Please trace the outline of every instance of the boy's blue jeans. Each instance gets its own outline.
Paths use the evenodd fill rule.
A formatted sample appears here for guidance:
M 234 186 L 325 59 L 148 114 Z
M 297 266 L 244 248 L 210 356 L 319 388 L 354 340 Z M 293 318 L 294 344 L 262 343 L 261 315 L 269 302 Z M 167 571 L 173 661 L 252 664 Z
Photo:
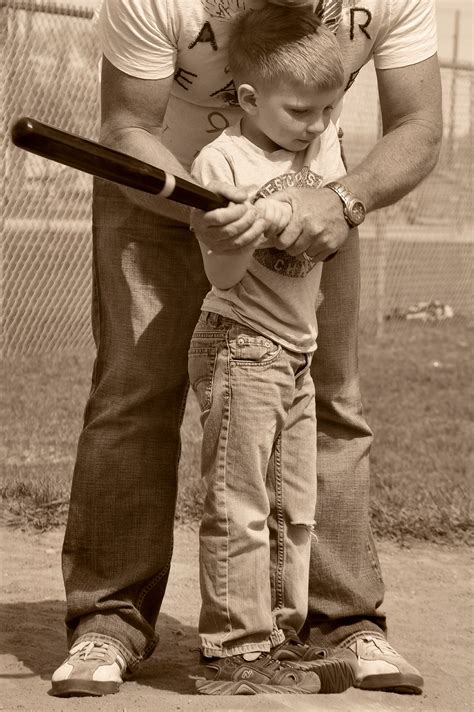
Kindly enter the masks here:
M 202 652 L 208 656 L 222 656 L 269 650 L 283 641 L 286 633 L 300 631 L 307 616 L 308 580 L 311 536 L 316 506 L 316 419 L 314 386 L 310 371 L 311 355 L 288 351 L 270 339 L 236 322 L 213 313 L 204 312 L 196 325 L 189 350 L 189 376 L 200 405 L 203 430 L 202 472 L 206 493 L 200 532 L 200 576 L 202 603 L 199 627 Z
M 172 552 L 177 470 L 180 448 L 179 431 L 187 389 L 188 347 L 208 287 L 197 242 L 185 225 L 162 220 L 127 203 L 117 185 L 96 180 L 94 203 L 94 263 L 93 328 L 98 350 L 72 484 L 70 509 L 63 550 L 63 565 L 67 602 L 67 623 L 70 644 L 83 637 L 99 640 L 113 637 L 131 669 L 151 653 L 156 644 L 155 624 L 166 585 Z M 316 537 L 312 537 L 308 620 L 314 641 L 335 646 L 357 631 L 382 631 L 386 621 L 377 609 L 383 598 L 383 583 L 369 527 L 369 452 L 372 434 L 365 421 L 360 402 L 357 361 L 359 258 L 357 232 L 353 232 L 336 258 L 324 265 L 318 318 L 319 326 L 318 348 L 311 368 L 317 376 L 316 404 L 318 424 L 318 499 L 316 515 Z

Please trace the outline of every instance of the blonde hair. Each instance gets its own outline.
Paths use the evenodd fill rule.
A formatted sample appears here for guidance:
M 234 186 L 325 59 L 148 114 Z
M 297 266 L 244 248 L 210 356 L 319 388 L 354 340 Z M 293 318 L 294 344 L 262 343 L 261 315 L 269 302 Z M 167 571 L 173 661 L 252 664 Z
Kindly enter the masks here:
M 325 27 L 311 9 L 306 7 L 289 9 L 285 7 L 268 5 L 262 9 L 252 10 L 237 17 L 231 30 L 229 41 L 229 67 L 237 87 L 241 83 L 266 85 L 280 81 L 289 81 L 306 85 L 313 85 L 320 90 L 332 90 L 342 85 L 344 80 L 342 57 L 338 43 L 333 33 Z

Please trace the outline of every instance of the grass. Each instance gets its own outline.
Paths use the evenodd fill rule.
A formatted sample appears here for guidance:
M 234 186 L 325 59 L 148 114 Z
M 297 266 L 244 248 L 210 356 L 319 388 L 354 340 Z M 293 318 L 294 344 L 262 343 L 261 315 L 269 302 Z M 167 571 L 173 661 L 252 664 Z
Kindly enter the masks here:
M 461 319 L 448 322 L 422 325 L 408 322 L 402 330 L 393 325 L 377 345 L 365 344 L 361 350 L 361 373 L 366 415 L 375 433 L 375 442 L 372 454 L 372 481 L 371 504 L 372 524 L 377 535 L 402 541 L 408 538 L 430 541 L 468 541 L 472 536 L 471 492 L 473 428 L 473 386 L 472 367 L 474 324 Z
M 472 460 L 472 366 L 474 323 L 461 317 L 433 324 L 387 322 L 385 334 L 376 342 L 370 334 L 362 334 L 360 353 L 361 374 L 366 414 L 376 436 L 372 456 L 372 486 L 371 509 L 373 527 L 377 536 L 403 542 L 414 540 L 459 543 L 472 542 L 473 524 L 470 508 L 470 464 Z M 91 354 L 73 356 L 53 355 L 8 361 L 3 364 L 4 384 L 0 422 L 2 433 L 0 476 L 0 492 L 7 521 L 23 527 L 44 530 L 65 523 L 77 437 L 81 426 L 82 412 L 89 386 Z M 183 426 L 183 453 L 180 468 L 180 486 L 176 518 L 183 523 L 199 520 L 202 498 L 199 472 L 200 429 L 196 404 L 190 398 Z

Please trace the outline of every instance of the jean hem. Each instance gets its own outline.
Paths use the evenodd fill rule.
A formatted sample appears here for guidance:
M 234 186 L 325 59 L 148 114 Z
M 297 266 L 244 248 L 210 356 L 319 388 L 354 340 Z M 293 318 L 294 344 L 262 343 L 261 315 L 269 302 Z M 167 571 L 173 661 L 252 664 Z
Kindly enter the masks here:
M 237 644 L 232 647 L 225 648 L 208 645 L 203 642 L 201 649 L 202 653 L 205 657 L 217 657 L 222 658 L 245 654 L 245 653 L 262 652 L 270 652 L 271 645 L 268 639 L 259 643 L 249 643 Z
M 272 632 L 272 633 L 269 639 L 270 644 L 272 648 L 277 646 L 284 642 L 286 638 L 285 632 L 283 630 L 277 629 Z

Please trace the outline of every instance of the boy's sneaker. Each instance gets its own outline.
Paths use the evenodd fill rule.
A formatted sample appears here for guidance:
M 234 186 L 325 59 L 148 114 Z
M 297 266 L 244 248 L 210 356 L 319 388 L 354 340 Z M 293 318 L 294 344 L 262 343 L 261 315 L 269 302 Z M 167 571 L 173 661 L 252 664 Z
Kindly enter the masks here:
M 355 686 L 367 690 L 373 690 L 388 691 L 409 694 L 421 694 L 424 682 L 418 670 L 408 663 L 383 637 L 367 634 L 361 634 L 354 639 L 350 639 L 345 647 L 351 650 L 357 657 L 358 669 Z
M 85 641 L 83 640 L 72 647 L 67 658 L 53 674 L 52 679 L 52 694 L 59 697 L 80 696 L 98 696 L 117 693 L 122 683 L 126 667 L 125 661 L 113 644 L 107 642 Z
M 316 646 L 302 643 L 296 635 L 288 636 L 281 644 L 271 649 L 271 655 L 273 659 L 284 661 L 299 669 L 315 671 L 320 679 L 321 685 L 320 693 L 340 693 L 353 686 L 355 682 L 358 669 L 356 659 L 351 651 L 342 649 L 322 649 Z
M 262 653 L 255 659 L 249 660 L 254 654 L 237 655 L 221 658 L 211 658 L 201 657 L 203 676 L 196 679 L 196 689 L 200 694 L 215 695 L 291 694 L 317 694 L 320 690 L 320 681 L 318 675 L 311 671 L 298 669 L 294 667 L 273 659 L 268 653 Z

